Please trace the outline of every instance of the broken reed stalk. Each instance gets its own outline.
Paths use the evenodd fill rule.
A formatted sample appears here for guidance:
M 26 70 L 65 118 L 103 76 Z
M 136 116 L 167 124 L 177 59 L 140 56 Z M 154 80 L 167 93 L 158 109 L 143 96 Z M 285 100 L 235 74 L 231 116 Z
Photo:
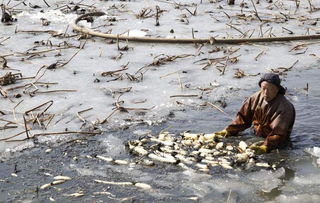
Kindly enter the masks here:
M 105 119 L 100 122 L 100 124 L 102 124 L 106 123 L 111 116 L 119 110 L 120 109 L 116 109 L 112 111 L 111 114 L 108 115 Z
M 295 0 L 296 8 L 297 9 L 298 9 L 300 4 L 300 0 Z
M 257 61 L 260 56 L 265 53 L 265 51 L 261 51 L 255 58 L 254 56 L 254 60 Z
M 309 4 L 310 8 L 310 12 L 314 11 L 313 10 L 313 5 L 311 4 L 311 0 L 307 0 Z
M 23 114 L 24 125 L 27 138 L 27 139 L 31 139 L 30 138 L 29 134 L 26 120 L 24 115 Z
M 93 109 L 93 107 L 90 107 L 90 108 L 80 111 L 77 113 L 81 114 L 85 112 L 89 111 Z
M 282 27 L 282 29 L 287 31 L 289 35 L 290 34 L 294 34 L 294 32 L 284 27 Z
M 228 0 L 228 5 L 234 5 L 235 4 L 235 0 Z
M 151 110 L 156 107 L 154 106 L 150 108 L 136 108 L 124 107 L 120 107 L 127 110 L 140 111 L 146 111 Z
M 56 135 L 72 134 L 81 134 L 94 135 L 102 133 L 100 132 L 90 132 L 74 131 L 68 131 L 64 132 L 56 132 L 46 133 L 42 133 L 34 134 L 33 138 L 34 137 L 39 136 Z
M 230 188 L 228 196 L 227 201 L 226 203 L 230 203 L 229 202 L 231 195 L 231 190 Z
M 5 141 L 18 136 L 26 132 L 27 131 L 23 131 L 19 133 L 9 137 L 0 139 L 0 141 Z
M 121 69 L 116 70 L 112 71 L 103 72 L 102 71 L 101 76 L 105 77 L 106 76 L 111 76 L 119 72 L 120 72 L 124 71 L 128 69 L 129 62 L 127 62 L 127 64 L 121 66 Z
M 54 34 L 58 32 L 54 30 L 18 30 L 18 29 L 16 26 L 15 33 L 45 33 Z
M 251 0 L 253 7 L 254 7 L 255 13 L 260 22 L 262 22 L 261 18 L 259 16 L 258 12 L 254 3 L 253 0 Z
M 210 102 L 206 102 L 207 105 L 209 105 L 214 108 L 228 116 L 229 118 L 234 119 L 232 117 L 225 112 L 219 107 L 215 105 Z
M 94 31 L 91 29 L 80 27 L 77 23 L 84 18 L 90 16 L 101 16 L 106 14 L 103 12 L 92 12 L 79 16 L 72 24 L 73 29 L 82 33 L 87 34 L 94 36 L 99 37 L 110 39 L 126 40 L 131 41 L 151 43 L 199 43 L 222 44 L 228 44 L 251 43 L 265 42 L 286 41 L 309 40 L 320 39 L 320 35 L 310 35 L 288 36 L 280 37 L 258 38 L 252 38 L 230 39 L 217 39 L 213 37 L 210 37 L 206 39 L 202 38 L 201 39 L 175 38 L 167 38 L 145 37 L 121 36 L 116 35 L 118 34 L 110 34 L 99 32 Z
M 170 98 L 181 97 L 197 97 L 200 95 L 171 95 Z
M 193 16 L 196 16 L 197 12 L 197 8 L 198 8 L 197 6 L 193 12 L 191 12 L 188 8 L 184 8 Z
M 179 71 L 174 71 L 176 72 L 169 73 L 165 75 L 161 76 L 160 75 L 160 79 L 167 77 L 174 74 L 179 73 Z
M 0 41 L 0 45 L 1 44 L 7 40 L 11 38 L 12 37 L 8 37 L 4 39 L 5 40 Z
M 2 121 L 6 122 L 10 124 L 16 124 L 22 126 L 24 125 L 18 122 L 8 120 L 0 118 L 0 121 Z
M 234 26 L 230 24 L 225 24 L 227 25 L 239 32 L 243 35 L 244 38 L 246 36 L 245 33 L 244 33 L 240 30 Z
M 13 116 L 15 120 L 16 121 L 17 121 L 16 114 L 15 115 L 15 110 L 24 100 L 19 101 L 21 102 L 17 102 L 19 103 L 15 105 L 12 112 L 13 112 Z
M 120 100 L 119 102 L 120 97 L 124 94 L 120 94 L 117 99 L 115 103 L 116 107 L 115 108 L 110 114 L 110 115 L 105 118 L 104 120 L 100 121 L 100 124 L 103 124 L 107 122 L 109 118 L 117 112 L 127 112 L 132 110 L 133 111 L 146 111 L 151 110 L 156 107 L 154 106 L 150 108 L 136 108 L 124 107 L 120 105 Z
M 300 60 L 296 60 L 288 69 L 290 69 L 294 67 L 299 61 Z
M 19 55 L 23 55 L 25 56 L 39 54 L 46 53 L 54 51 L 58 51 L 60 50 L 72 48 L 73 47 L 60 47 L 62 48 L 57 48 L 51 49 L 40 51 L 29 52 L 23 53 L 18 53 Z
M 5 125 L 7 126 L 0 126 L 0 130 L 5 130 L 9 129 L 18 128 L 18 126 L 11 126 Z
M 92 107 L 78 112 L 77 111 L 77 116 L 81 121 L 85 123 L 87 121 L 79 114 L 81 114 L 88 111 L 92 110 L 93 108 Z
M 156 22 L 155 26 L 160 26 L 159 20 L 159 16 L 160 8 L 157 4 L 156 9 Z
M 225 63 L 222 70 L 221 75 L 224 75 L 226 68 L 228 64 L 229 58 L 229 56 L 227 56 Z
M 194 30 L 192 27 L 192 39 L 195 39 Z
M 69 28 L 69 24 L 68 24 L 66 29 L 63 35 L 63 37 L 65 37 L 68 29 Z
M 178 73 L 178 79 L 180 86 L 181 90 L 183 90 L 183 84 L 182 84 L 179 72 Z
M 42 104 L 27 111 L 25 111 L 25 115 L 27 115 L 31 112 L 48 104 L 49 104 L 48 107 L 41 113 L 45 113 L 45 111 L 47 111 L 53 104 L 53 100 L 51 100 Z
M 47 128 L 55 116 L 55 114 L 52 114 L 54 115 L 50 115 L 52 116 L 50 117 L 48 122 L 46 126 L 45 127 L 46 130 Z
M 31 79 L 35 79 L 38 75 L 40 71 L 44 68 L 46 68 L 45 64 L 44 66 L 40 67 L 35 76 L 31 77 L 23 77 L 21 76 L 20 78 L 16 78 L 16 80 L 22 80 Z M 19 86 L 7 89 L 5 90 L 9 91 L 13 89 L 24 87 L 28 86 L 28 85 L 37 83 L 37 82 L 43 75 L 41 77 L 34 82 L 32 82 L 32 83 L 21 86 Z
M 47 93 L 51 93 L 66 92 L 77 92 L 77 90 L 52 90 L 48 91 L 35 91 L 32 93 L 37 93 L 42 94 Z
M 74 131 L 67 131 L 65 132 L 59 132 L 45 133 L 41 133 L 35 134 L 31 137 L 29 138 L 34 138 L 40 136 L 56 135 L 60 135 L 77 134 L 94 135 L 101 134 L 101 132 L 90 132 Z M 30 139 L 28 138 L 17 140 L 7 140 L 11 138 L 6 138 L 5 142 L 19 142 L 24 141 Z M 19 134 L 21 134 L 25 132 L 24 130 L 22 133 Z M 2 140 L 0 140 L 0 141 L 4 141 Z M 15 136 L 17 136 L 16 134 Z
M 43 0 L 43 2 L 48 6 L 46 7 L 50 7 L 50 5 L 45 1 L 47 0 Z
M 66 65 L 80 52 L 84 47 L 87 41 L 87 39 L 84 43 L 74 55 L 66 62 L 60 65 L 59 67 L 62 67 Z
M 86 123 L 86 120 L 82 117 L 81 117 L 79 113 L 77 113 L 77 117 L 84 123 Z

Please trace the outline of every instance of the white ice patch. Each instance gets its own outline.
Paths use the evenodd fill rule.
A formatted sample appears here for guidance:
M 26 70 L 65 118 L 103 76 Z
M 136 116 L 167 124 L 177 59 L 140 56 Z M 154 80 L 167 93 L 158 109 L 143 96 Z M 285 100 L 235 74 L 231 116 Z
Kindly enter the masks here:
M 101 145 L 104 146 L 108 156 L 115 158 L 117 158 L 121 153 L 125 153 L 125 147 L 122 140 L 112 135 L 108 135 L 110 136 L 105 137 L 100 140 L 101 141 Z
M 147 35 L 147 32 L 142 30 L 136 29 L 134 30 L 132 30 L 128 31 L 128 35 L 131 37 L 143 37 Z
M 137 136 L 142 136 L 147 135 L 151 133 L 151 130 L 142 130 L 138 129 L 140 130 L 136 130 L 132 133 Z
M 264 192 L 272 192 L 270 191 L 278 187 L 282 184 L 282 180 L 280 178 L 284 177 L 285 173 L 285 169 L 283 168 L 281 168 L 277 170 L 273 172 L 273 171 L 262 170 L 255 172 L 251 173 L 253 174 L 248 175 L 248 179 L 252 180 L 252 182 L 256 183 L 257 186 Z
M 78 25 L 82 27 L 89 28 L 93 27 L 92 26 L 92 24 L 86 21 L 82 20 L 78 22 Z
M 96 176 L 107 177 L 105 171 L 95 170 L 87 169 L 83 168 L 79 168 L 73 165 L 70 165 L 70 169 L 71 168 L 75 169 L 78 173 L 79 175 L 84 176 Z
M 245 194 L 249 193 L 253 189 L 251 185 L 244 183 L 241 181 L 229 179 L 215 179 L 211 181 L 206 183 L 205 184 L 210 187 L 215 191 L 217 191 L 221 193 L 232 191 L 234 191 L 240 194 Z
M 70 23 L 74 21 L 77 17 L 77 15 L 75 14 L 65 14 L 63 13 L 59 10 L 49 10 L 47 11 L 35 13 L 31 13 L 26 11 L 24 11 L 19 14 L 18 13 L 18 17 L 29 17 L 30 19 L 37 20 L 37 21 L 41 19 L 42 18 L 49 20 L 47 21 L 56 22 L 66 22 Z
M 297 184 L 298 185 L 319 185 L 320 183 L 320 174 L 306 174 L 304 175 L 297 176 L 293 179 L 293 183 Z
M 286 202 L 295 203 L 319 202 L 320 196 L 318 195 L 302 194 L 298 194 L 300 195 L 291 195 L 289 196 L 285 195 L 281 195 L 275 199 L 276 200 L 272 202 L 288 203 Z
M 319 167 L 320 167 L 320 147 L 312 147 L 314 148 L 309 148 L 305 149 L 305 153 L 306 152 L 316 158 L 315 163 L 316 166 Z
M 305 151 L 313 156 L 320 158 L 320 147 L 315 147 L 311 148 L 307 148 Z

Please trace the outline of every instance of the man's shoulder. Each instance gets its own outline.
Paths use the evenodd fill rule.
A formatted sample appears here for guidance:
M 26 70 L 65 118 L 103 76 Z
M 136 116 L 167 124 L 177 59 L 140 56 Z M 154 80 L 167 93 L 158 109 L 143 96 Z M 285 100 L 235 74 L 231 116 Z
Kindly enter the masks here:
M 261 96 L 261 91 L 258 91 L 254 93 L 248 98 L 253 99 L 259 99 Z
M 276 102 L 280 104 L 278 105 L 286 109 L 292 109 L 290 108 L 294 109 L 294 105 L 291 103 L 285 95 L 279 94 L 277 97 L 278 102 Z

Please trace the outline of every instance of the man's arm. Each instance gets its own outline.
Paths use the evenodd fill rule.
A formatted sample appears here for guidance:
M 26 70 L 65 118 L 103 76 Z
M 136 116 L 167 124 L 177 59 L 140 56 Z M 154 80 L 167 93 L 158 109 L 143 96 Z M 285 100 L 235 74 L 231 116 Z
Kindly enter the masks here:
M 238 112 L 235 119 L 232 122 L 232 123 L 225 128 L 229 135 L 235 135 L 239 132 L 243 131 L 248 128 L 252 125 L 252 121 L 253 115 L 252 106 L 253 98 L 251 97 L 244 101 L 244 102 L 242 106 Z
M 264 142 L 263 145 L 267 146 L 268 151 L 279 147 L 279 146 L 281 142 L 282 144 L 287 136 L 283 135 L 271 135 L 267 137 Z

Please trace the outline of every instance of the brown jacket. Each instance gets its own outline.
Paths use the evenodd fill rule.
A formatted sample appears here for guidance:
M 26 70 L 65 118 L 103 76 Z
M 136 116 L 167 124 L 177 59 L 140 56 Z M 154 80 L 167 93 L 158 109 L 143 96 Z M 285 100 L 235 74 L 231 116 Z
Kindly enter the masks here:
M 267 145 L 269 150 L 272 149 L 284 146 L 288 139 L 292 130 L 294 124 L 295 118 L 295 110 L 293 104 L 288 101 L 284 95 L 278 94 L 272 101 L 268 102 L 263 98 L 260 91 L 253 94 L 249 99 L 245 100 L 235 119 L 226 129 L 230 133 L 234 135 L 248 128 L 253 124 L 256 135 L 266 138 L 264 144 Z

